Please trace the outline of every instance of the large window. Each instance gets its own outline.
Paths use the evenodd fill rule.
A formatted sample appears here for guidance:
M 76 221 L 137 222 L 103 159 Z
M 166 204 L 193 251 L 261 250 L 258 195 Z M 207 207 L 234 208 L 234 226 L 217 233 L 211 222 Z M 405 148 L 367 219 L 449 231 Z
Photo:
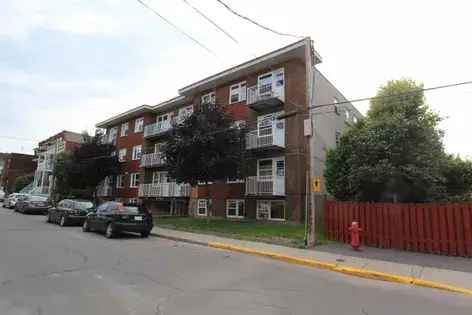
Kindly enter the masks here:
M 142 132 L 143 130 L 144 122 L 144 118 L 142 117 L 135 119 L 135 125 L 134 132 L 137 133 Z
M 167 183 L 168 181 L 168 176 L 167 172 L 157 171 L 153 173 L 152 178 L 152 184 L 155 185 L 163 183 Z
M 140 174 L 138 173 L 131 173 L 130 176 L 130 188 L 137 188 L 139 186 Z
M 198 199 L 197 202 L 197 215 L 200 216 L 207 216 L 208 214 L 208 200 L 206 199 Z
M 114 144 L 116 144 L 117 135 L 118 131 L 118 127 L 114 127 L 110 129 L 109 128 L 108 138 L 108 142 Z
M 121 175 L 117 175 L 116 178 L 116 186 L 117 188 L 121 188 L 125 187 L 123 185 L 123 177 L 125 176 Z
M 227 217 L 232 218 L 241 218 L 245 217 L 245 204 L 244 200 L 240 199 L 228 199 L 226 205 L 226 213 Z
M 229 104 L 244 101 L 246 100 L 246 82 L 244 81 L 237 84 L 232 85 L 231 84 L 230 89 Z
M 258 163 L 258 176 L 261 178 L 267 177 L 271 177 L 273 174 L 273 160 L 271 159 L 266 159 L 262 160 L 259 160 Z
M 121 124 L 121 132 L 120 136 L 123 137 L 128 135 L 129 129 L 129 124 L 128 122 Z
M 281 200 L 257 200 L 257 219 L 280 220 L 278 221 L 285 220 L 285 201 Z
M 159 129 L 167 127 L 167 125 L 169 122 L 170 118 L 170 114 L 166 114 L 159 116 L 156 118 L 157 128 Z
M 201 103 L 204 104 L 215 104 L 216 102 L 216 96 L 215 92 L 211 92 L 204 95 L 202 95 L 201 99 Z
M 119 161 L 122 162 L 126 161 L 127 149 L 125 148 L 121 149 L 119 151 Z
M 137 145 L 133 147 L 132 156 L 132 160 L 137 160 L 141 159 L 142 149 L 142 145 Z

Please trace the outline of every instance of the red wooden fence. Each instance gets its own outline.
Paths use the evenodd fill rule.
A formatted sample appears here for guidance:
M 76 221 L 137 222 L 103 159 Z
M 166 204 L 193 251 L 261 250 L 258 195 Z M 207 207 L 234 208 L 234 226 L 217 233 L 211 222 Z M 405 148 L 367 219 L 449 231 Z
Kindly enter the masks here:
M 357 221 L 362 229 L 361 238 L 362 243 L 369 246 L 384 248 L 393 248 L 397 249 L 454 256 L 472 256 L 472 203 L 433 203 L 411 204 L 375 203 L 363 203 L 326 201 L 324 217 L 325 223 L 325 232 L 328 239 L 347 243 L 351 241 L 348 229 L 352 221 Z

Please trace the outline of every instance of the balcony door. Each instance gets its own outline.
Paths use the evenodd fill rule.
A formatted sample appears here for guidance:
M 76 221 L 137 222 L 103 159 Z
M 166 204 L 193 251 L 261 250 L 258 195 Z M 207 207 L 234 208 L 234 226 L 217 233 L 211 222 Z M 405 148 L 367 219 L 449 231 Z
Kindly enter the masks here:
M 258 160 L 257 169 L 257 175 L 259 181 L 273 181 L 275 177 L 285 177 L 285 161 L 284 157 L 276 157 L 278 158 L 266 159 L 262 159 Z
M 156 121 L 156 125 L 158 129 L 165 128 L 168 124 L 170 120 L 170 114 L 163 114 L 165 115 L 157 116 Z
M 259 139 L 258 142 L 258 146 L 275 145 L 285 146 L 285 119 L 277 120 L 276 117 L 284 112 L 278 112 L 276 113 L 272 113 L 265 115 L 258 116 L 257 121 L 257 134 Z
M 285 89 L 284 69 L 280 68 L 271 72 L 263 74 L 258 77 L 258 92 L 261 97 L 272 97 L 272 96 L 280 98 L 282 100 L 284 100 L 284 87 Z
M 168 183 L 169 181 L 169 180 L 167 172 L 155 172 L 153 173 L 152 182 L 153 186 L 158 186 L 159 184 Z

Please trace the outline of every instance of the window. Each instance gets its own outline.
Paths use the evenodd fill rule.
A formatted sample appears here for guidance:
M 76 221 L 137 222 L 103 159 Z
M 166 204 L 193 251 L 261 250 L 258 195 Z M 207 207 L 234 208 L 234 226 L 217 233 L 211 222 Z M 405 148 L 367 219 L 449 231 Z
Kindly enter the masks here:
M 197 215 L 200 216 L 207 216 L 208 212 L 208 200 L 206 199 L 198 199 L 197 202 Z
M 245 205 L 244 200 L 240 200 L 230 199 L 231 200 L 227 200 L 226 207 L 226 213 L 227 217 L 232 218 L 243 218 L 245 215 Z
M 162 152 L 164 145 L 164 143 L 160 142 L 156 143 L 154 145 L 154 153 L 157 153 Z
M 124 175 L 117 175 L 116 178 L 116 188 L 121 188 L 125 187 L 123 185 L 123 179 Z
M 138 173 L 131 173 L 130 176 L 130 188 L 137 188 L 139 185 L 139 180 L 140 174 Z
M 122 162 L 126 161 L 127 149 L 125 148 L 121 149 L 119 151 L 119 161 Z
M 144 123 L 144 118 L 142 117 L 135 119 L 135 125 L 134 132 L 137 133 L 141 132 L 143 131 Z
M 273 174 L 272 159 L 269 159 L 265 160 L 259 160 L 258 163 L 258 176 L 261 177 L 271 177 Z
M 285 202 L 280 200 L 257 200 L 257 219 L 261 219 L 276 220 L 280 221 L 285 220 Z
M 170 114 L 165 114 L 160 116 L 159 115 L 156 119 L 157 127 L 159 129 L 167 127 L 168 124 L 170 119 Z
M 110 129 L 109 128 L 108 138 L 108 142 L 111 143 L 116 144 L 116 140 L 118 131 L 118 127 L 114 127 Z
M 179 109 L 177 119 L 177 123 L 181 123 L 182 122 L 186 119 L 193 114 L 193 105 L 189 105 L 191 106 L 182 107 L 184 108 Z
M 158 172 L 154 172 L 152 176 L 152 184 L 155 185 L 163 183 L 167 183 L 168 181 L 168 179 L 167 172 L 162 172 L 156 171 Z
M 246 82 L 244 81 L 237 84 L 231 85 L 230 88 L 230 92 L 229 101 L 230 105 L 232 103 L 244 101 L 246 100 Z
M 269 114 L 267 115 L 260 116 L 259 115 L 257 125 L 258 123 L 258 135 L 259 137 L 272 135 L 272 126 L 275 119 L 275 115 L 273 114 Z
M 132 156 L 132 160 L 137 160 L 141 159 L 142 149 L 142 145 L 138 145 L 133 147 Z
M 121 124 L 121 132 L 120 136 L 123 137 L 128 135 L 129 128 L 129 124 L 128 122 Z
M 211 92 L 206 94 L 201 97 L 201 103 L 204 104 L 215 104 L 216 102 L 216 96 L 215 92 Z

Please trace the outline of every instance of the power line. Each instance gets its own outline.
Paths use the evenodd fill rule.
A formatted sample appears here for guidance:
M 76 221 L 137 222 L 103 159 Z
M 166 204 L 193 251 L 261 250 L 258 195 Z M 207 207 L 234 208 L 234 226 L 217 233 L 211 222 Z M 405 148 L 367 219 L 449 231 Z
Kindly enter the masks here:
M 154 9 L 145 3 L 141 0 L 135 0 L 140 3 L 146 8 L 162 19 L 164 21 L 186 37 L 213 55 L 219 58 L 219 57 L 216 53 L 196 39 L 174 24 L 169 20 L 163 16 Z
M 238 44 L 240 43 L 234 37 L 221 27 L 215 22 L 210 18 L 186 0 L 183 0 L 184 3 L 190 7 L 200 15 L 222 32 L 233 41 Z
M 329 106 L 345 104 L 371 100 L 376 99 L 381 99 L 395 97 L 403 96 L 413 94 L 415 94 L 419 92 L 423 92 L 440 89 L 453 87 L 472 84 L 472 81 L 466 81 L 462 82 L 444 85 L 436 86 L 428 88 L 418 89 L 406 92 L 380 96 L 369 97 L 357 99 L 343 101 L 331 103 L 327 103 L 319 105 L 313 105 L 308 107 L 308 109 L 312 109 L 317 108 Z
M 233 9 L 228 5 L 222 1 L 220 0 L 215 0 L 218 2 L 222 5 L 233 14 L 247 21 L 254 24 L 259 27 L 276 34 L 282 36 L 286 36 L 296 38 L 304 38 L 304 36 L 300 36 L 287 33 L 280 32 L 278 31 L 263 25 L 255 21 L 254 20 L 239 13 Z

